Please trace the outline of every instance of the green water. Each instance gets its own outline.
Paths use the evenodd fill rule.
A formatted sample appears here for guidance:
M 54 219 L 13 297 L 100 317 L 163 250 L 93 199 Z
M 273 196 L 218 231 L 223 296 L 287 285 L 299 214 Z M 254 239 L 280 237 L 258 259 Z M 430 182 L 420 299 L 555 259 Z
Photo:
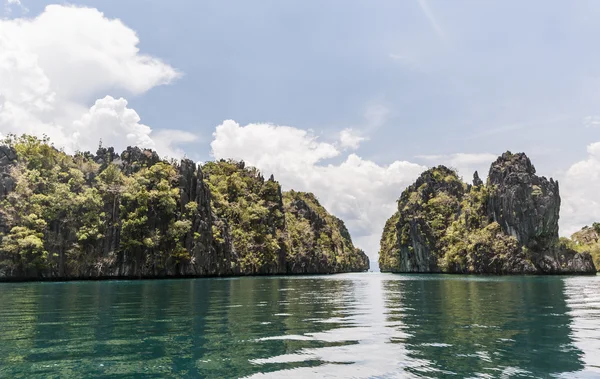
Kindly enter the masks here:
M 600 277 L 499 277 L 417 276 L 366 273 L 332 276 L 136 281 L 0 284 L 0 378 L 160 378 L 164 377 L 189 378 L 201 377 L 220 378 L 252 377 L 257 378 L 402 378 L 411 377 L 494 378 L 565 377 L 600 378 Z

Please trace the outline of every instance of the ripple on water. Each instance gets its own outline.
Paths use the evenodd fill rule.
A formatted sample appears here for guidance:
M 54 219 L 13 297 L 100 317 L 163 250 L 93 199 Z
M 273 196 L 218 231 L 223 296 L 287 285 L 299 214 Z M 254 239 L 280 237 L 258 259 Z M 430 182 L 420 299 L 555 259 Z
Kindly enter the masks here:
M 475 378 L 600 377 L 600 277 L 470 277 L 435 275 L 348 274 L 318 277 L 287 277 L 157 281 L 0 284 L 0 377 L 178 377 L 304 378 L 308 377 L 367 378 L 456 377 Z

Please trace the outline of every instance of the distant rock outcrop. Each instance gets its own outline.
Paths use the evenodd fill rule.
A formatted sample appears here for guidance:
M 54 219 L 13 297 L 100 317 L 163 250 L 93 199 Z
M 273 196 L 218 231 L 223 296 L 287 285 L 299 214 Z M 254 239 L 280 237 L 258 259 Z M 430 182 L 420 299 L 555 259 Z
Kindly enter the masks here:
M 596 272 L 590 254 L 578 252 L 560 242 L 558 236 L 558 223 L 560 203 L 558 182 L 535 175 L 535 169 L 525 154 L 513 154 L 507 151 L 491 165 L 486 185 L 482 182 L 477 173 L 474 174 L 473 185 L 467 185 L 460 180 L 455 172 L 441 165 L 426 171 L 415 182 L 405 190 L 398 201 L 398 211 L 386 223 L 382 237 L 379 264 L 382 271 L 407 272 L 493 273 L 498 274 L 535 273 L 587 273 Z
M 586 226 L 571 236 L 571 247 L 576 250 L 582 252 L 587 252 L 591 254 L 597 269 L 600 271 L 600 223 L 595 222 L 590 226 Z

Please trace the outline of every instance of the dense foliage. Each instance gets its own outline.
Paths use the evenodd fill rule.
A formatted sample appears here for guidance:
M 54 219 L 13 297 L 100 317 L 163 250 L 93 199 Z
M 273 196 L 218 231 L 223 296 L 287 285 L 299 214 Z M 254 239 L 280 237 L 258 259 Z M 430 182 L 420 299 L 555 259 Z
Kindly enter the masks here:
M 203 170 L 212 195 L 212 208 L 220 221 L 214 228 L 215 238 L 221 238 L 219 231 L 224 225 L 219 224 L 226 222 L 230 229 L 234 248 L 237 258 L 238 269 L 242 272 L 259 273 L 273 273 L 281 271 L 285 258 L 286 245 L 284 237 L 285 223 L 280 186 L 272 177 L 266 181 L 255 167 L 246 167 L 244 162 L 227 161 L 222 160 L 217 162 L 209 162 L 204 165 Z
M 379 265 L 382 271 L 405 272 L 493 273 L 588 272 L 594 269 L 589 256 L 577 254 L 576 250 L 583 251 L 583 246 L 575 248 L 558 240 L 557 226 L 559 197 L 557 183 L 535 175 L 535 170 L 526 155 L 507 152 L 492 164 L 487 184 L 483 184 L 476 172 L 471 186 L 461 180 L 455 171 L 442 166 L 435 167 L 426 171 L 402 193 L 398 201 L 398 211 L 386 222 L 380 243 Z
M 9 170 L 16 187 L 3 199 L 1 209 L 4 233 L 0 247 L 3 258 L 2 266 L 6 270 L 34 276 L 43 273 L 50 276 L 87 275 L 116 259 L 117 253 L 133 257 L 134 266 L 129 274 L 140 274 L 144 265 L 151 272 L 159 272 L 171 262 L 190 260 L 190 252 L 183 247 L 183 238 L 191 229 L 192 218 L 196 210 L 192 202 L 183 210 L 178 202 L 179 192 L 176 166 L 165 162 L 159 162 L 149 167 L 141 167 L 129 176 L 123 175 L 122 168 L 111 162 L 103 165 L 97 163 L 89 153 L 68 155 L 52 146 L 48 140 L 27 136 L 9 136 L 3 143 L 16 152 L 17 162 Z M 106 234 L 113 235 L 118 228 L 119 242 L 111 247 Z
M 592 256 L 596 266 L 600 271 L 600 223 L 595 222 L 590 226 L 586 226 L 571 236 L 571 240 L 565 238 L 562 242 L 576 250 L 582 252 L 589 252 Z
M 313 244 L 305 243 L 301 249 L 290 241 L 299 233 L 315 234 L 313 223 L 301 230 L 299 217 L 285 214 L 283 197 L 280 186 L 272 177 L 266 181 L 256 169 L 234 161 L 207 162 L 201 170 L 195 163 L 185 159 L 180 162 L 161 160 L 155 152 L 131 147 L 119 155 L 111 148 L 100 147 L 95 154 L 87 152 L 70 155 L 54 147 L 49 140 L 25 135 L 20 137 L 11 135 L 1 142 L 0 151 L 0 278 L 46 278 L 114 276 L 142 277 L 186 275 L 218 275 L 276 273 L 286 273 L 298 254 L 332 258 L 302 272 L 330 272 L 364 270 L 361 252 L 355 249 L 342 222 L 325 211 L 311 194 L 310 206 L 321 214 L 324 221 Z M 286 219 L 293 226 L 289 231 L 286 227 Z
M 288 240 L 289 244 L 287 260 L 288 264 L 288 270 L 292 272 L 320 272 L 319 267 L 333 268 L 333 272 L 353 271 L 357 268 L 364 270 L 368 269 L 369 265 L 368 258 L 364 252 L 354 247 L 349 233 L 342 220 L 328 213 L 312 193 L 292 191 L 284 192 L 283 197 Z
M 427 258 L 427 271 L 460 272 L 502 272 L 502 261 L 521 253 L 516 238 L 505 235 L 498 224 L 487 219 L 484 210 L 488 197 L 488 189 L 483 185 L 469 186 L 461 181 L 456 172 L 443 166 L 438 166 L 423 173 L 417 181 L 403 192 L 398 202 L 398 210 L 387 222 L 381 239 L 380 266 L 384 271 L 410 271 L 417 270 L 419 256 Z

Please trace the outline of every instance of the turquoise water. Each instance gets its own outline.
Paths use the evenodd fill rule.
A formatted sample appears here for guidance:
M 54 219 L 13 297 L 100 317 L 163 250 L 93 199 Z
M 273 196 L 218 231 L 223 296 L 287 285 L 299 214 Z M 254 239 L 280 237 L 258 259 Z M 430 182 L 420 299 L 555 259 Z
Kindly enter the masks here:
M 497 378 L 600 377 L 600 277 L 474 277 L 431 275 L 412 276 L 366 273 L 331 276 L 137 281 L 0 284 L 0 378 L 163 378 L 238 378 L 408 378 L 412 377 Z

